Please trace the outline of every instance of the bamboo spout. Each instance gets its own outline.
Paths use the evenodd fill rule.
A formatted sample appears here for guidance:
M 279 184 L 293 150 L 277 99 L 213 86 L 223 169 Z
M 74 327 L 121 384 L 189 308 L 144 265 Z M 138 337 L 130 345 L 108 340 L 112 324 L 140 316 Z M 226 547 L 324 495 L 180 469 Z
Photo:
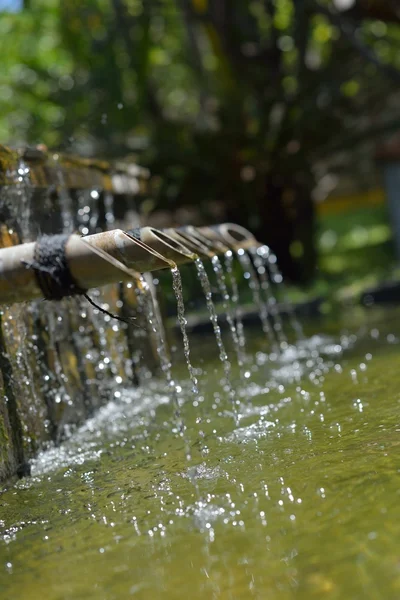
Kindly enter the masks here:
M 240 248 L 248 249 L 248 248 L 261 246 L 260 244 L 251 232 L 242 226 L 231 223 L 224 223 L 222 224 L 216 225 L 209 227 L 202 227 L 198 229 L 203 235 L 212 241 L 218 241 L 226 245 L 230 248 L 236 250 Z
M 209 245 L 204 243 L 194 234 L 195 228 L 191 226 L 188 226 L 177 229 L 166 229 L 164 232 L 178 241 L 183 243 L 187 247 L 198 255 L 205 258 L 210 258 L 217 253 L 216 252 L 215 249 L 212 250 Z
M 41 241 L 0 249 L 0 304 L 23 301 L 45 296 L 54 299 L 111 283 L 138 278 L 139 273 L 174 267 L 175 265 L 193 261 L 198 255 L 208 258 L 225 252 L 229 249 L 247 248 L 260 245 L 246 228 L 228 223 L 209 228 L 199 229 L 192 227 L 162 231 L 147 227 L 129 232 L 118 229 L 83 237 L 72 235 L 68 238 L 64 236 L 56 236 L 45 238 L 51 242 L 46 248 L 45 263 L 38 266 L 37 253 L 42 254 Z M 66 264 L 67 280 L 74 283 L 62 288 L 51 273 L 55 270 L 59 273 L 60 257 L 62 265 Z M 55 284 L 56 293 L 52 292 Z
M 193 252 L 183 243 L 166 232 L 150 227 L 144 227 L 140 229 L 140 240 L 167 258 L 174 261 L 178 265 L 193 261 L 197 258 L 197 254 Z
M 204 233 L 209 229 L 207 228 L 197 228 L 193 227 L 191 230 L 191 235 L 199 242 L 205 246 L 207 246 L 213 255 L 218 254 L 222 254 L 228 251 L 230 248 L 221 238 L 217 236 L 213 237 L 208 236 Z
M 91 235 L 84 237 L 87 243 L 97 248 L 100 248 L 126 266 L 140 272 L 152 271 L 160 269 L 169 268 L 175 263 L 146 244 L 137 237 L 120 229 L 117 229 L 109 231 Z
M 83 292 L 94 287 L 100 287 L 111 283 L 135 279 L 139 278 L 139 273 L 174 267 L 178 261 L 181 263 L 195 260 L 196 256 L 183 246 L 166 235 L 150 228 L 144 228 L 138 237 L 118 229 L 88 236 L 82 238 L 77 235 L 71 235 L 66 241 L 63 235 L 63 244 L 60 248 L 60 236 L 47 237 L 54 245 L 54 249 L 47 250 L 46 261 L 42 266 L 36 257 L 41 241 L 0 249 L 0 304 L 25 301 L 44 296 L 51 299 Z M 60 265 L 60 255 L 67 265 L 68 277 L 72 277 L 73 285 L 60 291 L 56 281 L 57 297 L 43 288 L 43 277 L 37 276 L 43 272 L 50 281 L 49 288 L 53 287 L 54 281 L 49 273 Z M 163 254 L 141 240 L 143 230 L 145 238 L 155 246 L 163 250 Z

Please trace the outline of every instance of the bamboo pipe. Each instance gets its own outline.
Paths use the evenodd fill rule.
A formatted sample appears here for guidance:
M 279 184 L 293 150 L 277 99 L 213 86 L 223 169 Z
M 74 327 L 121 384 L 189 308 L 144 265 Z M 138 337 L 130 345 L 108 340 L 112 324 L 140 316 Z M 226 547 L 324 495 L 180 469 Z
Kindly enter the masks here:
M 231 223 L 225 223 L 208 227 L 203 227 L 199 228 L 200 231 L 204 236 L 213 241 L 219 241 L 227 245 L 232 249 L 237 250 L 241 248 L 247 249 L 260 246 L 260 244 L 251 232 L 242 226 Z
M 178 263 L 194 261 L 197 256 L 162 232 L 145 227 L 145 237 L 159 248 L 165 248 L 168 258 L 136 237 L 119 229 L 92 235 L 82 238 L 77 235 L 70 235 L 65 246 L 65 258 L 72 277 L 78 288 L 85 290 L 115 282 L 137 279 L 140 272 L 150 271 L 174 267 Z M 0 304 L 24 301 L 44 297 L 38 281 L 34 269 L 28 266 L 35 263 L 35 242 L 0 249 Z
M 203 231 L 208 229 L 206 228 L 197 228 L 193 227 L 191 230 L 191 234 L 195 239 L 209 248 L 213 255 L 218 254 L 222 254 L 230 250 L 230 247 L 219 238 L 220 237 L 215 236 L 214 238 L 204 235 Z
M 92 235 L 84 237 L 87 242 L 101 248 L 127 266 L 141 272 L 167 268 L 177 264 L 192 262 L 196 259 L 196 255 L 180 243 L 161 231 L 149 227 L 145 227 L 125 232 L 119 229 Z
M 162 255 L 135 236 L 120 229 L 112 230 L 87 236 L 84 238 L 87 243 L 94 247 L 103 249 L 109 255 L 115 258 L 127 267 L 139 272 L 152 271 L 160 269 L 169 268 L 175 264 L 174 262 Z
M 128 281 L 137 278 L 139 274 L 109 255 L 102 249 L 88 244 L 85 239 L 77 235 L 71 235 L 66 243 L 65 254 L 70 272 L 78 287 L 85 290 L 96 287 L 100 287 L 113 282 L 122 281 Z M 35 252 L 36 242 L 23 244 L 0 249 L 0 304 L 6 304 L 25 301 L 43 297 L 43 293 L 39 286 L 34 269 L 28 267 L 35 261 Z
M 140 240 L 148 245 L 154 250 L 160 253 L 165 257 L 174 261 L 177 265 L 194 261 L 197 257 L 196 253 L 191 251 L 186 245 L 166 232 L 150 227 L 144 227 L 140 229 Z
M 207 258 L 226 252 L 228 246 L 235 249 L 252 247 L 260 245 L 246 228 L 227 223 L 211 228 L 196 229 L 190 226 L 177 230 L 169 229 L 164 232 L 148 227 L 134 231 L 135 235 L 118 229 L 83 237 L 71 235 L 65 244 L 65 258 L 72 277 L 78 288 L 85 290 L 115 282 L 135 279 L 143 272 L 173 267 L 178 264 L 195 260 L 198 254 Z M 0 304 L 23 301 L 44 296 L 34 270 L 28 266 L 35 262 L 35 254 L 36 242 L 0 249 Z
M 214 248 L 213 252 L 209 246 L 200 241 L 197 237 L 192 234 L 195 227 L 189 226 L 176 229 L 170 228 L 165 230 L 165 233 L 177 240 L 183 243 L 191 250 L 200 256 L 206 258 L 210 258 L 217 253 Z
M 172 237 L 177 241 L 184 244 L 189 250 L 193 252 L 202 257 L 210 257 L 210 255 L 207 248 L 203 247 L 201 244 L 197 244 L 195 240 L 183 235 L 182 233 L 177 230 L 170 228 L 164 230 L 165 233 Z

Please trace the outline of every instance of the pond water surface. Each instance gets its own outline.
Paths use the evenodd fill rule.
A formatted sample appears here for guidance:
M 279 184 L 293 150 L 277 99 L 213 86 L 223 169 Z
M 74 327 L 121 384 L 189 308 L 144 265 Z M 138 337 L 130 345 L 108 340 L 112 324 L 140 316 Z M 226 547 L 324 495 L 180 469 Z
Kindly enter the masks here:
M 171 425 L 172 413 L 163 382 L 151 382 L 142 390 L 120 390 L 114 400 L 59 448 L 46 450 L 33 464 L 33 477 L 4 485 L 0 495 L 0 596 L 2 600 L 151 599 L 211 599 L 400 598 L 400 379 L 399 310 L 379 316 L 370 311 L 364 321 L 339 334 L 334 326 L 329 336 L 312 335 L 307 341 L 287 350 L 279 360 L 270 360 L 264 352 L 265 337 L 253 338 L 248 345 L 252 357 L 243 382 L 232 364 L 236 397 L 240 399 L 239 424 L 235 423 L 228 394 L 219 383 L 223 376 L 212 340 L 192 337 L 193 363 L 205 371 L 199 378 L 200 403 L 192 397 L 188 381 L 182 381 L 183 418 L 187 428 L 184 440 Z M 185 457 L 188 444 L 192 457 L 189 464 Z M 184 378 L 183 365 L 174 375 Z

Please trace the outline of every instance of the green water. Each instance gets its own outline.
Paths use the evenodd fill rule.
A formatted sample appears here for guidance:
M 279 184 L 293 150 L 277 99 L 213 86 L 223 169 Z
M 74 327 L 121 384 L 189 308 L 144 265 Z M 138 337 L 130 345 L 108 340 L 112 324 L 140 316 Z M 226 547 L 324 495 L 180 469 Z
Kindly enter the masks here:
M 230 414 L 231 407 L 218 382 L 222 375 L 211 340 L 192 339 L 194 365 L 208 371 L 199 379 L 204 401 L 195 409 L 186 382 L 181 396 L 189 398 L 183 410 L 192 454 L 192 466 L 185 462 L 185 442 L 171 431 L 171 407 L 165 404 L 164 385 L 149 384 L 143 392 L 126 391 L 60 448 L 45 452 L 33 466 L 33 478 L 6 485 L 0 496 L 0 596 L 1 600 L 135 599 L 207 599 L 400 598 L 400 345 L 395 335 L 400 313 L 389 313 L 380 320 L 362 322 L 341 338 L 333 325 L 334 339 L 315 339 L 307 345 L 308 359 L 288 356 L 284 362 L 270 364 L 263 353 L 257 355 L 258 369 L 251 373 L 246 386 L 235 382 L 242 402 L 240 425 L 236 426 Z M 254 339 L 251 344 L 252 352 L 262 351 L 263 339 Z M 324 352 L 322 360 L 309 355 L 318 344 Z M 299 381 L 292 380 L 299 367 L 305 371 Z M 187 474 L 196 471 L 196 486 Z M 348 348 L 338 354 L 339 343 Z

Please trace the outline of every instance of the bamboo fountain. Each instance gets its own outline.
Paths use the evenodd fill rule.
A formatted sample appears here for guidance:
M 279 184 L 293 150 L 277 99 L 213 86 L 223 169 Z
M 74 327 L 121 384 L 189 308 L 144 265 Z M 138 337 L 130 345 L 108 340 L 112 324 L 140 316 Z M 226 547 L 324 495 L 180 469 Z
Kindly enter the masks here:
M 136 385 L 156 370 L 160 357 L 162 370 L 169 370 L 160 316 L 156 303 L 152 318 L 157 318 L 158 342 L 151 341 L 146 334 L 146 312 L 142 298 L 144 291 L 154 300 L 151 280 L 141 274 L 171 268 L 176 288 L 181 286 L 177 265 L 211 258 L 242 247 L 257 247 L 257 242 L 247 230 L 233 224 L 199 228 L 189 227 L 162 231 L 149 227 L 140 227 L 137 204 L 150 192 L 149 172 L 130 161 L 110 163 L 50 153 L 44 148 L 30 148 L 16 151 L 0 146 L 0 295 L 1 317 L 0 342 L 0 481 L 15 473 L 21 476 L 29 474 L 29 459 L 40 449 L 51 443 L 58 443 L 70 428 L 79 424 L 113 396 L 123 382 Z M 184 338 L 186 359 L 190 365 L 182 303 L 178 302 L 179 319 Z M 195 389 L 197 380 L 189 369 Z

